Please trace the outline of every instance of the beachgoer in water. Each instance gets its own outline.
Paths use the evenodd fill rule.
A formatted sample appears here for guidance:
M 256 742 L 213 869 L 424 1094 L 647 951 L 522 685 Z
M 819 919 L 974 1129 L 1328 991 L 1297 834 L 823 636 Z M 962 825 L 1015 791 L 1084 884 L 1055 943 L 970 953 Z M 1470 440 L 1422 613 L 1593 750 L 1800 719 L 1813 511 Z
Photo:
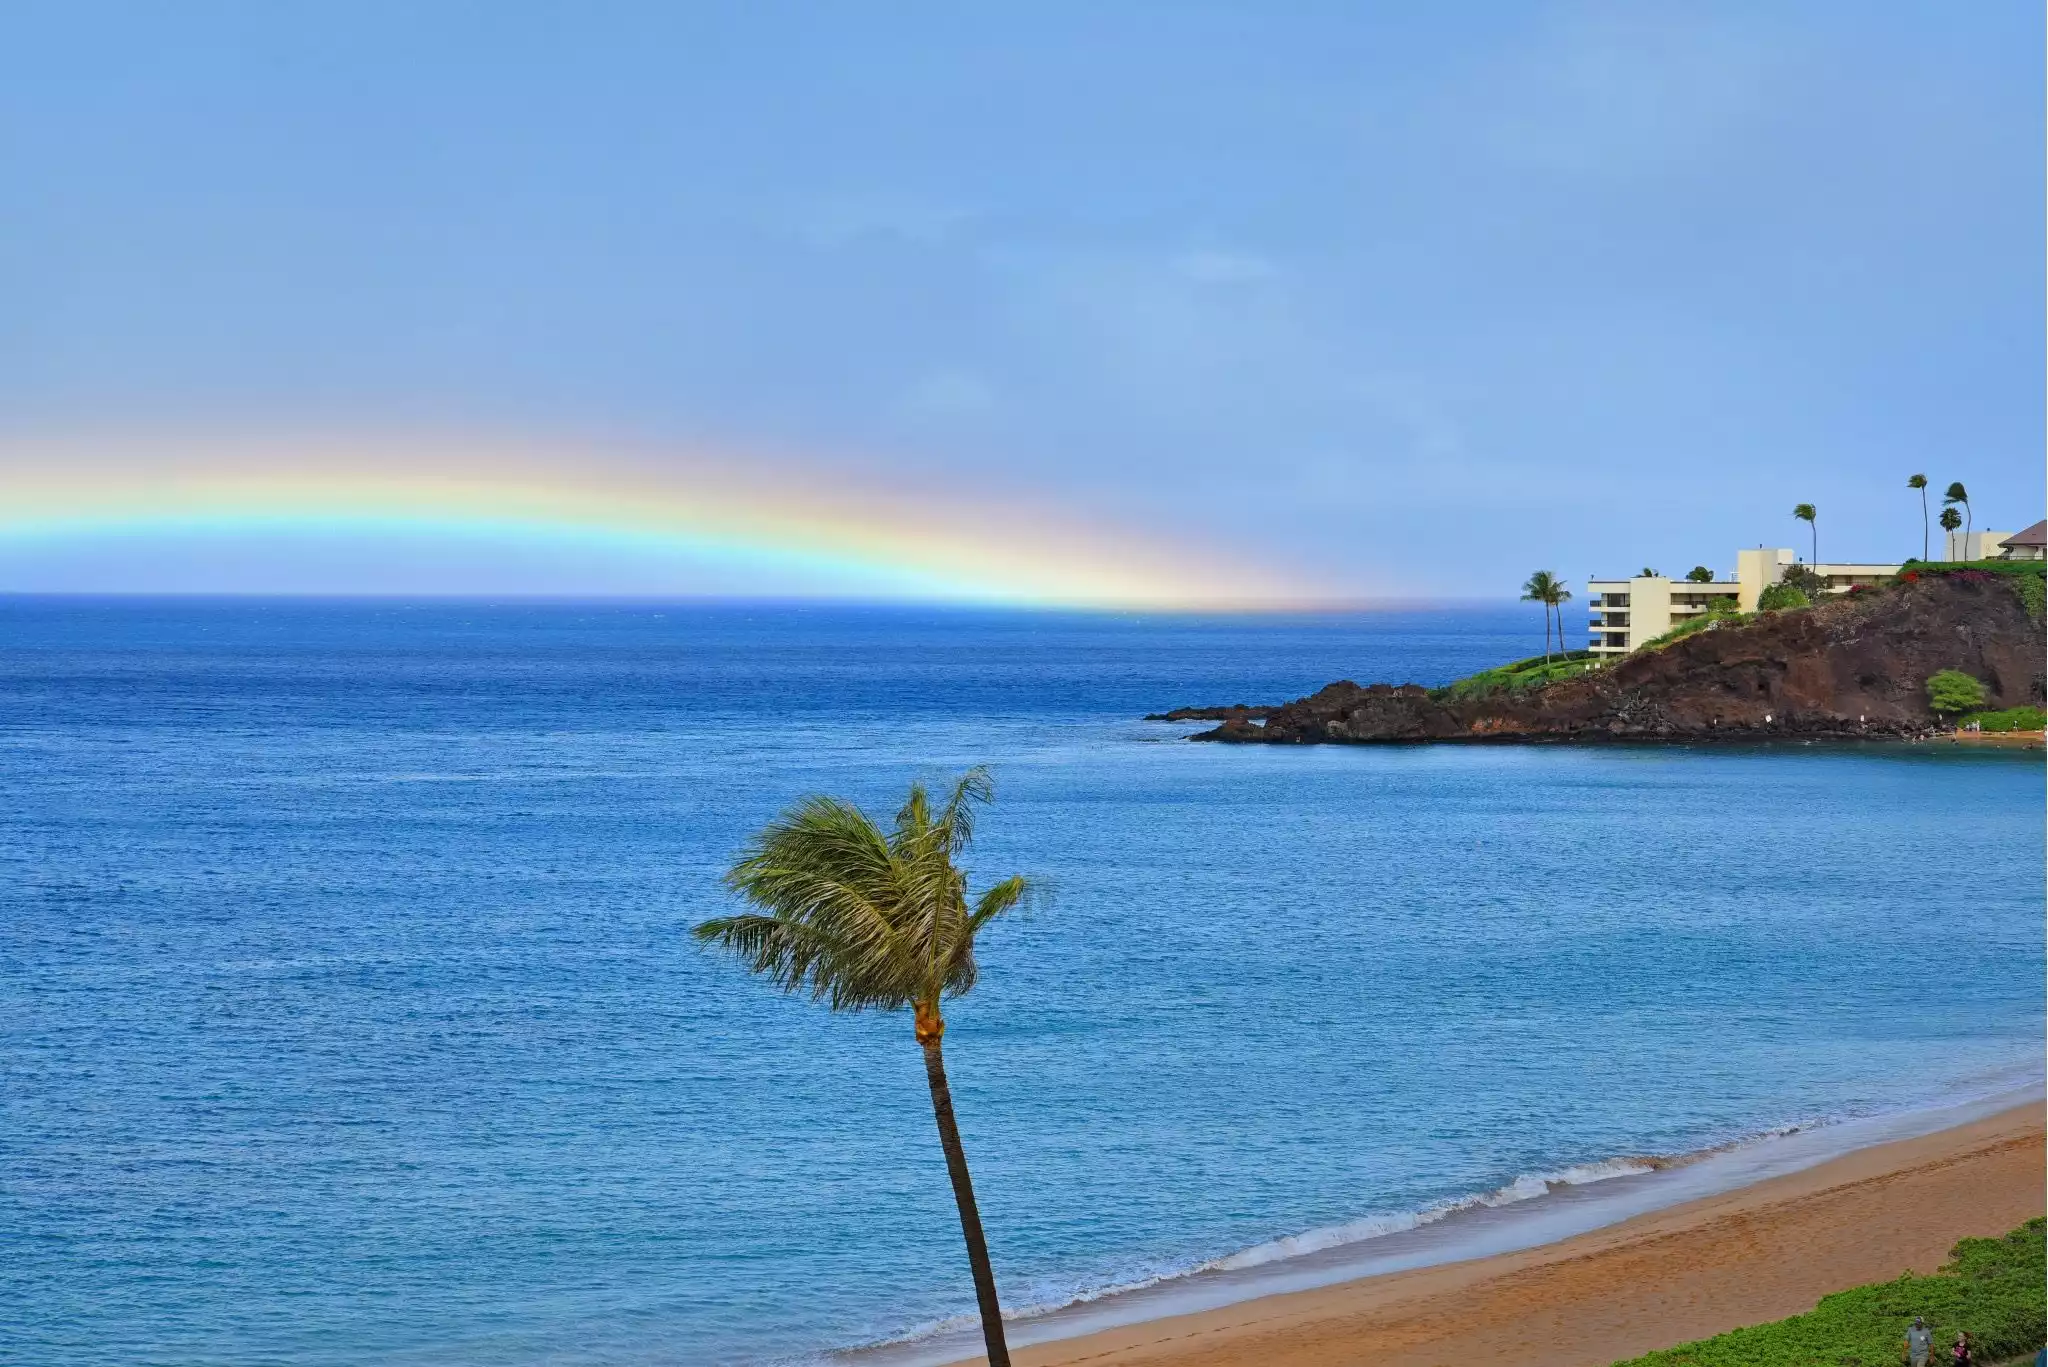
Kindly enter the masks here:
M 1906 1335 L 1907 1353 L 1910 1367 L 1927 1367 L 1931 1352 L 1932 1334 L 1923 1316 L 1916 1316 Z
M 1959 1331 L 1951 1352 L 1953 1367 L 1974 1367 L 1974 1355 L 1967 1331 Z

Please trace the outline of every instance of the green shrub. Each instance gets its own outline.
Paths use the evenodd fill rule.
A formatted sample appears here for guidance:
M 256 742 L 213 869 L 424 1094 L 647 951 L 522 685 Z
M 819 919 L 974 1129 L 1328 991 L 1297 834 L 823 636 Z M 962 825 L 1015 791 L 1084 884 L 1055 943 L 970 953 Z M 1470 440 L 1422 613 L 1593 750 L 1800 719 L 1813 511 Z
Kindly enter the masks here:
M 1943 669 L 1928 678 L 1925 685 L 1931 709 L 1940 714 L 1952 714 L 1963 713 L 1982 706 L 1986 699 L 1983 683 L 1970 675 L 1959 670 Z
M 2020 597 L 2029 617 L 2037 622 L 2041 622 L 2048 613 L 2048 579 L 2040 574 L 2015 576 L 2010 581 Z
M 1777 1322 L 1738 1329 L 1709 1339 L 1648 1354 L 1616 1367 L 1890 1367 L 1900 1361 L 1904 1335 L 1915 1314 L 1925 1316 L 1934 1332 L 1937 1355 L 1943 1361 L 1958 1329 L 1971 1333 L 1978 1363 L 1986 1363 L 2038 1350 L 2048 1332 L 2048 1260 L 2044 1260 L 2044 1221 L 2037 1217 L 2001 1239 L 1963 1239 L 1952 1249 L 1950 1261 L 1937 1275 L 1919 1278 L 1909 1273 L 1894 1281 L 1861 1287 L 1823 1297 L 1814 1311 Z
M 2038 707 L 2022 706 L 2002 710 L 1971 713 L 1962 719 L 1963 724 L 1975 723 L 1983 732 L 2000 733 L 2026 731 L 2037 731 L 2048 729 L 2048 714 Z
M 1803 564 L 1794 564 L 1783 570 L 1779 582 L 1789 586 L 1802 594 L 1810 604 L 1824 601 L 1830 594 L 1830 584 L 1810 566 Z
M 1792 584 L 1781 582 L 1766 586 L 1760 593 L 1758 607 L 1760 611 L 1776 611 L 1809 607 L 1812 601 L 1806 593 Z
M 1961 562 L 1908 560 L 1894 577 L 1903 580 L 1916 576 L 1935 576 L 1965 571 L 1975 571 L 2017 578 L 2042 578 L 2048 574 L 2048 562 L 2041 561 L 1999 560 L 1985 560 Z

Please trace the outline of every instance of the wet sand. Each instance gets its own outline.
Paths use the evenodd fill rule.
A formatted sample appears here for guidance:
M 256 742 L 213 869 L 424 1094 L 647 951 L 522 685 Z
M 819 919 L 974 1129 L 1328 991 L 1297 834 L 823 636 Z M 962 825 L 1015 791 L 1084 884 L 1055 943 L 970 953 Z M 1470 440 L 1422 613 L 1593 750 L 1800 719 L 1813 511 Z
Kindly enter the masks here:
M 2033 1104 L 1930 1135 L 1863 1149 L 1806 1169 L 1530 1250 L 1346 1282 L 1014 1350 L 1017 1367 L 1359 1367 L 1476 1367 L 1601 1367 L 1623 1358 L 1810 1309 L 1822 1294 L 1912 1271 L 1931 1273 L 1961 1236 L 2001 1234 L 2044 1210 L 2044 1111 Z

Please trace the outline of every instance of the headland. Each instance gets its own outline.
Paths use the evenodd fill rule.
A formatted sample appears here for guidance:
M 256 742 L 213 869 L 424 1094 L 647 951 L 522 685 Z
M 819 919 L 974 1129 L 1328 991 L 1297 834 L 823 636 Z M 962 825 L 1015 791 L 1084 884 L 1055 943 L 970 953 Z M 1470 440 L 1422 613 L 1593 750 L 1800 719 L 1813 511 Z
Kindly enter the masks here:
M 1945 734 L 1952 725 L 1931 704 L 1927 681 L 1941 671 L 1959 671 L 1980 683 L 1986 709 L 2040 708 L 2044 695 L 2044 638 L 2038 566 L 2017 574 L 1970 569 L 1912 574 L 1804 608 L 1697 622 L 1698 628 L 1609 662 L 1578 657 L 1509 666 L 1443 687 L 1338 681 L 1310 696 L 1279 705 L 1187 707 L 1155 715 L 1147 720 L 1221 722 L 1192 740 L 1273 744 L 1457 741 L 1752 741 L 1778 739 L 1922 739 Z

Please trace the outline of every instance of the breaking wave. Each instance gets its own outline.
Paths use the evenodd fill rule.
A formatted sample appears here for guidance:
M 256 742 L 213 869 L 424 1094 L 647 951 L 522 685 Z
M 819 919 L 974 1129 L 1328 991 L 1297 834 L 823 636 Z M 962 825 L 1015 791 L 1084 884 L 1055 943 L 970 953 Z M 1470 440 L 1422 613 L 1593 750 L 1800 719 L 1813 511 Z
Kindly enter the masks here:
M 1411 1213 L 1367 1217 L 1258 1244 L 1200 1265 L 1196 1270 L 1235 1271 L 1298 1257 L 1418 1228 L 1467 1210 L 1499 1208 L 1552 1194 L 1560 1189 L 1653 1172 L 1694 1160 L 1689 1156 L 1683 1160 L 1652 1157 L 1620 1157 L 1571 1166 L 1551 1173 L 1523 1176 L 1489 1192 L 1440 1202 Z

